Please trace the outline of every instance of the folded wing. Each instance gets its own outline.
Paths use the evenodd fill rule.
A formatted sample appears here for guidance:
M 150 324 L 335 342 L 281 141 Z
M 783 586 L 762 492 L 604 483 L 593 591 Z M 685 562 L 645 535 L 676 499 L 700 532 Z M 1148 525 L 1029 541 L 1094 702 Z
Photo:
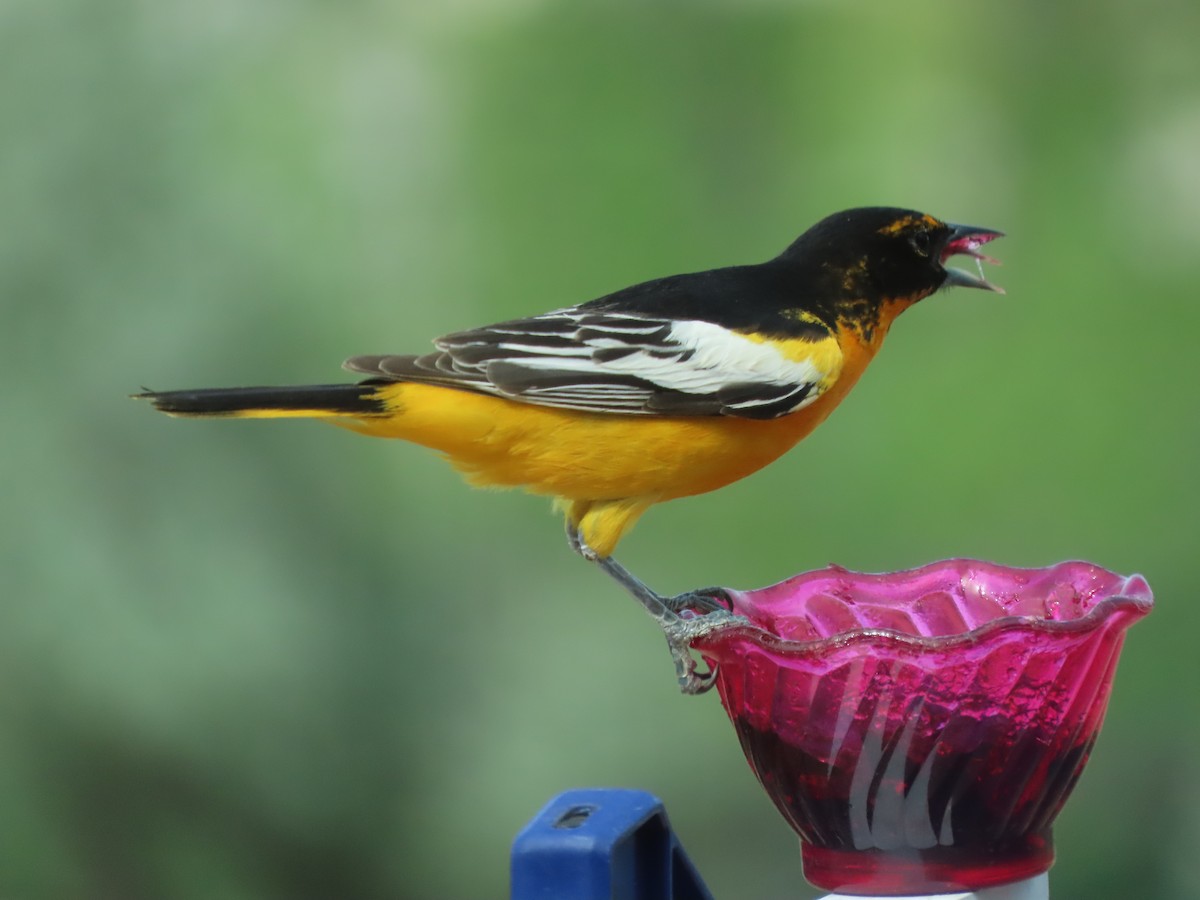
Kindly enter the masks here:
M 573 308 L 452 334 L 435 341 L 436 351 L 423 355 L 358 356 L 346 361 L 345 368 L 384 381 L 407 381 L 441 385 L 489 394 L 538 405 L 601 413 L 636 415 L 722 415 L 758 419 L 776 418 L 808 405 L 837 378 L 841 353 L 828 351 L 834 335 L 806 341 L 824 352 L 809 355 L 799 350 L 806 342 L 790 341 L 786 354 L 778 345 L 701 320 L 684 320 Z

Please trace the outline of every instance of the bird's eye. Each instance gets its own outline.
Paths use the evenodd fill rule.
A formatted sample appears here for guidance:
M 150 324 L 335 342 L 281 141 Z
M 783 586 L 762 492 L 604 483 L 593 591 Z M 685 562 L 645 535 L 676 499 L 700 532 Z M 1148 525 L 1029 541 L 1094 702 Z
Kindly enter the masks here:
M 917 254 L 923 257 L 928 257 L 930 254 L 930 248 L 931 242 L 929 233 L 926 231 L 919 231 L 910 237 L 909 241 L 911 246 Z

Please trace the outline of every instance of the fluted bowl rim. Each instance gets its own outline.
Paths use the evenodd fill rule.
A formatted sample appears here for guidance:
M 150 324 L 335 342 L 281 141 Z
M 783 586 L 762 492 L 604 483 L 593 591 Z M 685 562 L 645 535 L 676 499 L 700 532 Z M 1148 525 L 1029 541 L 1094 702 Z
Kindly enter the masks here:
M 692 647 L 706 655 L 720 656 L 719 648 L 733 639 L 745 639 L 781 658 L 812 658 L 863 643 L 890 645 L 911 651 L 938 653 L 976 645 L 1005 632 L 1016 631 L 1063 635 L 1093 630 L 1115 613 L 1124 610 L 1140 618 L 1154 607 L 1153 593 L 1143 575 L 1123 576 L 1089 562 L 1070 560 L 1043 567 L 1013 567 L 975 559 L 953 558 L 895 572 L 877 573 L 856 572 L 836 565 L 804 572 L 770 586 L 748 591 L 728 590 L 734 613 L 749 618 L 751 622 L 732 622 L 695 639 Z M 859 588 L 875 588 L 889 581 L 899 594 L 930 575 L 958 573 L 961 583 L 982 568 L 993 575 L 1015 579 L 1021 576 L 1051 581 L 1081 567 L 1108 580 L 1110 585 L 1095 592 L 1096 599 L 1084 615 L 1062 619 L 1026 614 L 1001 615 L 965 631 L 941 635 L 912 634 L 890 628 L 865 626 L 842 631 L 826 637 L 802 640 L 783 637 L 755 622 L 753 597 L 814 581 L 836 578 L 849 581 Z M 928 594 L 916 594 L 909 599 L 913 603 Z

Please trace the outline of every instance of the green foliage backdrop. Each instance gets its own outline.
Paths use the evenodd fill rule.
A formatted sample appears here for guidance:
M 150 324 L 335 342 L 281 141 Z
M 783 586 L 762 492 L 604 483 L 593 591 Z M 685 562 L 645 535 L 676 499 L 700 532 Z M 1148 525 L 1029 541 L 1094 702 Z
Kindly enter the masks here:
M 717 897 L 804 897 L 795 840 L 753 781 L 715 697 L 677 697 L 661 639 L 628 599 L 571 554 L 541 499 L 469 491 L 431 454 L 306 423 L 174 423 L 124 398 L 143 384 L 156 388 L 332 380 L 350 354 L 419 349 L 441 332 L 572 303 L 654 275 L 768 258 L 821 215 L 856 204 L 899 204 L 1002 230 L 1004 298 L 957 290 L 907 313 L 854 396 L 810 441 L 772 468 L 723 492 L 654 509 L 622 547 L 624 562 L 664 592 L 717 583 L 755 587 L 828 562 L 880 571 L 962 554 L 1033 566 L 1076 556 L 1149 577 L 1160 606 L 1130 634 L 1105 734 L 1057 830 L 1056 896 L 1182 898 L 1200 895 L 1192 854 L 1200 836 L 1196 573 L 1200 194 L 1200 7 L 1188 0 L 1075 3 L 504 2 L 21 0 L 0 10 L 0 352 L 4 397 L 0 626 L 0 896 L 15 898 L 503 897 L 509 840 L 550 795 L 573 785 L 630 785 L 658 793 Z

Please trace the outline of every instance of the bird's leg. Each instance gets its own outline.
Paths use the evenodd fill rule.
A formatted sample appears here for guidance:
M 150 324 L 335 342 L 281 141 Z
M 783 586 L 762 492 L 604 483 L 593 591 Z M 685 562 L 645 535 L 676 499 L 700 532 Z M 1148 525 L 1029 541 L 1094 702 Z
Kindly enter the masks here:
M 671 598 L 663 598 L 611 557 L 602 557 L 589 547 L 572 523 L 566 528 L 569 545 L 584 558 L 596 564 L 627 591 L 659 625 L 667 641 L 681 691 L 686 694 L 699 694 L 711 689 L 715 679 L 715 670 L 697 672 L 697 662 L 690 649 L 691 642 L 699 637 L 741 618 L 733 616 L 721 601 L 725 596 L 723 591 L 717 588 L 685 594 Z M 703 609 L 707 612 L 696 615 L 696 607 Z
M 728 611 L 733 607 L 725 589 L 718 587 L 699 589 L 672 597 L 664 597 L 658 594 L 611 557 L 600 557 L 582 538 L 577 528 L 571 523 L 566 529 L 568 543 L 572 550 L 587 560 L 598 565 L 632 595 L 661 626 L 681 619 L 680 613 L 686 609 L 703 614 L 720 611 Z

